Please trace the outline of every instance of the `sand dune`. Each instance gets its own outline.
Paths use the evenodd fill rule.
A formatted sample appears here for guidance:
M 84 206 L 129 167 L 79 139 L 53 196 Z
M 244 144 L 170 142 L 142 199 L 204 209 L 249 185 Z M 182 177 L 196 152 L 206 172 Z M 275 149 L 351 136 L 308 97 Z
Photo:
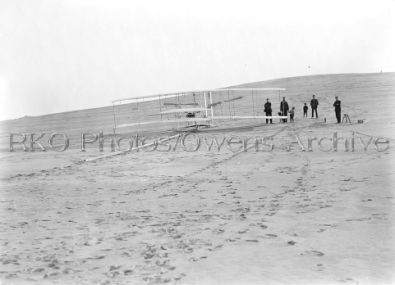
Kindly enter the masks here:
M 0 277 L 3 284 L 311 284 L 390 284 L 394 282 L 394 160 L 394 107 L 395 73 L 377 74 L 326 75 L 280 79 L 243 85 L 250 87 L 280 86 L 289 89 L 285 95 L 290 103 L 298 107 L 295 124 L 262 125 L 241 129 L 200 132 L 201 136 L 273 136 L 276 147 L 272 152 L 256 151 L 252 148 L 236 153 L 226 148 L 218 152 L 203 150 L 187 152 L 180 149 L 170 152 L 135 152 L 92 162 L 80 163 L 84 159 L 101 155 L 96 146 L 81 154 L 76 140 L 72 149 L 64 152 L 8 152 L 6 139 L 1 141 L 0 260 Z M 8 132 L 52 129 L 69 132 L 72 138 L 78 138 L 82 130 L 112 129 L 109 107 L 2 122 L 1 126 L 3 138 Z M 359 141 L 354 152 L 346 152 L 340 147 L 337 153 L 320 151 L 317 147 L 311 152 L 303 152 L 297 149 L 287 151 L 281 148 L 295 140 L 296 132 L 305 143 L 307 137 L 331 136 L 334 132 L 349 137 L 352 131 L 390 139 L 390 149 L 380 153 L 371 144 L 365 152 Z M 336 94 L 343 100 L 343 112 L 350 114 L 352 121 L 363 117 L 365 124 L 335 124 L 332 102 Z M 319 120 L 303 119 L 300 112 L 301 104 L 310 99 L 312 92 L 320 99 Z

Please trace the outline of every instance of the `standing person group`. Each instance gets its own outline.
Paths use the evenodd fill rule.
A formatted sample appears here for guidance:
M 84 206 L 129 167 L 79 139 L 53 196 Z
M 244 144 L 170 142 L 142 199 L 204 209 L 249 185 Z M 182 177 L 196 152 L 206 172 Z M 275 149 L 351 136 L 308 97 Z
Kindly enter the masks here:
M 290 110 L 289 106 L 287 102 L 283 96 L 283 99 L 280 104 L 280 111 L 278 114 L 281 116 L 288 116 L 288 111 L 290 114 L 290 121 L 292 122 L 294 121 L 295 107 L 294 107 Z M 335 109 L 335 113 L 337 121 L 337 123 L 341 123 L 341 102 L 336 95 L 335 99 L 336 99 L 334 103 L 333 102 L 333 106 Z M 317 99 L 316 100 L 315 95 L 313 95 L 310 104 L 312 110 L 312 114 L 311 118 L 314 118 L 314 113 L 316 117 L 317 119 L 318 117 L 318 111 L 317 111 L 319 103 Z M 264 106 L 264 111 L 267 117 L 268 116 L 272 116 L 272 110 L 271 103 L 267 97 L 267 101 Z M 308 108 L 307 103 L 304 103 L 303 110 L 303 115 L 306 119 L 308 115 Z M 266 119 L 266 124 L 268 124 L 270 120 L 271 125 L 272 123 L 272 119 Z M 286 123 L 288 119 L 284 118 L 286 119 L 280 119 L 280 121 Z
M 335 107 L 335 114 L 337 121 L 337 123 L 341 123 L 341 102 L 342 101 L 338 100 L 338 96 L 335 96 L 335 102 L 333 103 L 333 107 Z M 316 118 L 318 118 L 318 114 L 317 109 L 319 104 L 317 98 L 316 100 L 315 95 L 313 95 L 313 97 L 310 103 L 310 105 L 312 109 L 312 118 L 314 117 L 314 113 L 316 114 Z M 308 108 L 306 104 L 306 102 L 303 109 L 304 111 L 304 117 L 307 117 L 307 112 Z

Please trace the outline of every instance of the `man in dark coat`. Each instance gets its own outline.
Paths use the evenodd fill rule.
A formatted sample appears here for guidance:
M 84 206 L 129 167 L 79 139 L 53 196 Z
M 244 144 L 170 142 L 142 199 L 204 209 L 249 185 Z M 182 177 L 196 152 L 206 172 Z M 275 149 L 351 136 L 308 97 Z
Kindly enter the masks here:
M 336 99 L 333 105 L 335 107 L 335 111 L 337 122 L 337 123 L 341 123 L 341 102 L 342 101 L 338 100 L 338 96 L 336 96 L 335 99 Z
M 314 116 L 314 111 L 316 115 L 316 118 L 318 118 L 318 116 L 317 109 L 319 104 L 317 98 L 316 100 L 315 95 L 313 95 L 313 99 L 312 99 L 310 104 L 312 109 L 312 119 Z
M 283 116 L 287 116 L 288 114 L 289 108 L 288 104 L 285 100 L 285 97 L 283 97 L 283 99 L 280 104 L 280 109 L 282 117 Z M 287 119 L 283 119 L 283 122 L 287 122 Z
M 268 116 L 272 116 L 272 112 L 271 103 L 269 100 L 269 98 L 267 98 L 267 101 L 264 106 L 264 111 L 267 117 Z M 266 124 L 268 124 L 269 120 L 269 119 L 266 119 Z M 272 119 L 270 119 L 270 122 L 272 125 Z

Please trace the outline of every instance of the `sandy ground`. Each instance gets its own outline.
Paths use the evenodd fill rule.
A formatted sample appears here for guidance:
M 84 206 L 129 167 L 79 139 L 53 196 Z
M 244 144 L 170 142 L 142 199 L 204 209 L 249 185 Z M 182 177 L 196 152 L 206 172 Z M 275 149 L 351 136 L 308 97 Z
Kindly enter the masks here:
M 394 284 L 395 255 L 394 194 L 395 177 L 393 127 L 395 119 L 390 101 L 380 114 L 385 120 L 374 114 L 366 115 L 368 119 L 365 124 L 337 125 L 332 122 L 300 118 L 293 124 L 265 125 L 244 131 L 198 133 L 199 136 L 274 136 L 275 149 L 271 152 L 257 151 L 253 148 L 235 153 L 226 148 L 219 151 L 208 151 L 203 148 L 195 152 L 186 152 L 182 148 L 169 152 L 135 152 L 93 162 L 79 163 L 82 159 L 100 156 L 99 151 L 91 149 L 84 153 L 74 149 L 62 153 L 48 152 L 1 152 L 0 217 L 0 277 L 2 284 L 304 284 Z M 379 153 L 371 144 L 365 152 L 358 141 L 354 152 L 345 152 L 341 146 L 337 152 L 322 152 L 315 145 L 312 152 L 303 152 L 296 148 L 287 151 L 280 148 L 295 140 L 295 132 L 305 143 L 308 136 L 330 136 L 336 131 L 343 136 L 350 136 L 352 131 L 390 138 L 390 149 Z M 359 106 L 361 109 L 380 103 L 363 97 Z M 356 117 L 360 110 L 349 110 L 351 117 Z M 331 110 L 330 106 L 322 105 L 322 112 Z

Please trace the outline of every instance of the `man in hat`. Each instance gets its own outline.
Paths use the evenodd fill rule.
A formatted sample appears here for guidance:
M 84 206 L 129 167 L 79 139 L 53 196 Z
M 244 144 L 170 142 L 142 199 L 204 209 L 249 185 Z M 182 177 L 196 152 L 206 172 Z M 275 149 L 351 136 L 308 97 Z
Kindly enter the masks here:
M 264 113 L 265 111 L 266 116 L 272 116 L 272 112 L 271 103 L 269 100 L 269 98 L 267 98 L 267 101 L 264 106 Z M 269 120 L 270 119 L 266 119 L 266 124 L 268 124 Z M 270 122 L 272 125 L 272 119 L 271 117 Z
M 337 121 L 337 123 L 341 123 L 341 102 L 342 101 L 338 100 L 338 96 L 336 96 L 335 99 L 336 99 L 333 105 L 335 108 L 335 113 Z
M 318 117 L 317 109 L 319 104 L 317 98 L 316 100 L 315 96 L 314 94 L 310 104 L 312 109 L 312 119 L 314 116 L 314 112 L 316 116 L 317 119 Z
M 288 114 L 289 107 L 287 102 L 285 101 L 285 97 L 283 97 L 283 99 L 280 104 L 280 109 L 282 117 L 283 116 L 287 116 Z M 287 122 L 287 119 L 283 119 L 283 122 Z

